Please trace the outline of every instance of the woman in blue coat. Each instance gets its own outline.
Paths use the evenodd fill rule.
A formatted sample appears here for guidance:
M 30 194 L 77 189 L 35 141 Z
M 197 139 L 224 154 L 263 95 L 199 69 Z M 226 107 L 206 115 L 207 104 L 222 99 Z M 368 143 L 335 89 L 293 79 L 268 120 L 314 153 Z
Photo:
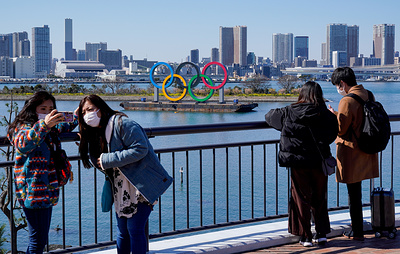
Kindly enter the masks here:
M 327 179 L 322 170 L 322 161 L 320 152 L 324 158 L 328 158 L 331 154 L 329 145 L 335 140 L 338 132 L 338 123 L 335 115 L 328 110 L 324 102 L 322 90 L 318 83 L 310 81 L 304 84 L 300 91 L 299 97 L 297 102 L 288 106 L 283 108 L 273 109 L 266 114 L 265 119 L 268 124 L 281 132 L 279 158 L 279 164 L 283 167 L 287 167 L 291 169 L 291 196 L 289 206 L 289 232 L 300 237 L 300 243 L 306 247 L 313 246 L 312 242 L 323 243 L 327 241 L 326 236 L 330 231 L 330 225 L 327 207 Z M 313 237 L 311 230 L 311 209 L 315 222 L 316 235 Z
M 90 95 L 81 100 L 78 113 L 81 140 L 79 150 L 85 167 L 89 169 L 92 165 L 104 172 L 111 180 L 113 187 L 114 206 L 117 218 L 118 233 L 117 238 L 117 253 L 146 253 L 147 241 L 145 233 L 145 226 L 153 206 L 158 198 L 172 184 L 172 179 L 161 165 L 149 141 L 145 132 L 139 124 L 129 119 L 125 114 L 112 110 L 98 95 Z

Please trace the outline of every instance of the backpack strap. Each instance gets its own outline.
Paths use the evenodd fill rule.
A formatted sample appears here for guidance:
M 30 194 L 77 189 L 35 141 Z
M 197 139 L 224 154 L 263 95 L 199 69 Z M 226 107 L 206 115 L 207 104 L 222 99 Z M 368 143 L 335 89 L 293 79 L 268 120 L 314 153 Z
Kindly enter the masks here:
M 352 98 L 359 102 L 363 107 L 364 105 L 366 101 L 365 101 L 359 96 L 353 93 L 348 93 L 350 94 L 345 95 Z M 373 95 L 371 91 L 367 90 L 366 90 L 368 93 L 368 97 L 367 101 L 373 101 Z
M 365 101 L 359 96 L 353 93 L 348 93 L 350 94 L 345 95 L 354 99 L 358 102 L 363 106 L 365 103 Z

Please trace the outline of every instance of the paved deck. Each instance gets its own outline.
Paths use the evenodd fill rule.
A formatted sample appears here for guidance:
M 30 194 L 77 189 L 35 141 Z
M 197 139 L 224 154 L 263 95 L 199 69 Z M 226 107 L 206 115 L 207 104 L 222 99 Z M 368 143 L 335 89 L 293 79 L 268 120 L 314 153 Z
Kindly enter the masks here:
M 277 222 L 269 222 L 255 223 L 250 225 L 225 228 L 208 232 L 203 232 L 191 235 L 184 235 L 172 237 L 168 239 L 163 239 L 155 240 L 150 242 L 150 253 L 188 254 L 201 253 L 261 253 L 265 252 L 274 253 L 367 253 L 400 253 L 400 236 L 394 239 L 380 238 L 375 238 L 372 232 L 366 236 L 366 240 L 363 242 L 352 241 L 340 236 L 344 230 L 349 228 L 350 220 L 348 211 L 330 213 L 330 218 L 332 231 L 328 236 L 328 242 L 324 247 L 316 246 L 309 248 L 305 248 L 298 243 L 298 237 L 292 235 L 287 232 L 287 218 Z M 372 229 L 370 223 L 370 209 L 364 209 L 364 230 L 368 231 Z M 400 206 L 396 206 L 396 227 L 400 227 Z M 116 248 L 97 252 L 99 254 L 117 254 Z

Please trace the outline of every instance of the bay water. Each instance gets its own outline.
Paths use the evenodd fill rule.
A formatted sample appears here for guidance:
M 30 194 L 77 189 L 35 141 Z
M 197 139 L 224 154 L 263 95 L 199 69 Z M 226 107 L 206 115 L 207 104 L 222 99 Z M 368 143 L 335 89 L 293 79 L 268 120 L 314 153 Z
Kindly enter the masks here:
M 120 101 L 108 101 L 109 106 L 116 110 L 122 111 L 145 128 L 201 124 L 264 121 L 264 116 L 270 109 L 287 106 L 291 102 L 259 102 L 257 107 L 253 112 L 241 113 L 213 113 L 191 112 L 153 111 L 128 111 L 119 106 Z M 227 143 L 275 139 L 279 139 L 279 132 L 271 129 L 256 130 L 170 136 L 151 138 L 151 143 L 155 149 L 175 147 L 201 145 L 219 143 Z M 90 244 L 94 242 L 93 224 L 95 215 L 94 182 L 97 182 L 97 198 L 99 199 L 104 178 L 100 173 L 95 174 L 93 170 L 81 168 L 82 189 L 82 198 L 83 244 Z M 372 91 L 376 99 L 382 103 L 388 114 L 400 114 L 399 104 L 400 98 L 400 82 L 364 82 L 364 87 Z M 78 198 L 78 180 L 65 186 L 65 200 L 67 209 L 66 236 L 68 245 L 77 246 L 78 230 L 76 226 L 78 222 L 77 202 Z M 168 171 L 172 172 L 171 166 L 175 168 L 176 207 L 185 205 L 186 199 L 186 181 L 179 185 L 180 179 L 179 170 L 180 166 L 186 170 L 184 163 L 177 158 L 176 165 L 171 165 L 171 155 L 160 158 Z M 50 243 L 62 243 L 62 232 L 55 229 L 62 226 L 61 215 L 61 204 L 54 207 L 50 235 Z M 108 241 L 109 223 L 110 217 L 109 213 L 101 213 L 98 199 L 98 226 L 98 242 Z M 338 94 L 335 87 L 330 82 L 318 81 L 323 90 L 325 98 L 330 101 L 326 102 L 336 109 L 342 96 Z M 213 193 L 209 190 L 203 190 L 204 199 L 198 193 L 199 189 L 192 184 L 189 192 L 191 202 L 211 203 L 210 196 Z M 263 204 L 262 199 L 255 199 L 256 217 L 261 217 L 264 206 L 268 209 L 267 215 L 274 215 L 274 204 L 269 205 Z M 73 111 L 78 105 L 80 101 L 57 101 L 57 110 L 68 111 Z M 279 212 L 284 213 L 287 208 L 287 191 L 283 190 L 279 192 L 280 197 Z M 159 228 L 156 222 L 152 226 L 151 220 L 157 220 L 159 213 L 157 205 L 150 218 L 150 233 L 157 233 Z M 27 235 L 26 231 L 20 231 L 18 240 L 19 250 L 25 250 L 27 243 Z M 244 191 L 244 203 L 242 207 L 244 216 L 250 216 L 248 208 L 251 204 L 248 192 Z M 77 146 L 71 142 L 63 144 L 63 148 L 71 155 L 77 155 Z M 162 204 L 164 210 L 173 198 L 170 189 L 163 197 Z M 387 172 L 390 168 L 390 151 L 384 154 L 383 167 Z M 341 205 L 347 205 L 347 198 L 344 185 L 340 184 Z M 206 170 L 211 167 L 209 161 L 205 161 L 203 166 L 204 170 L 202 177 L 207 179 L 213 175 Z M 163 231 L 172 230 L 172 222 L 166 217 L 163 221 Z M 237 210 L 235 201 L 230 201 L 230 208 L 229 217 L 236 216 Z M 5 105 L 9 101 L 0 101 L 0 116 L 5 114 L 7 109 Z M 368 203 L 368 184 L 363 184 L 364 191 L 363 201 Z M 225 209 L 226 201 L 217 199 L 217 209 Z M 279 169 L 279 179 L 287 179 L 287 173 L 285 169 Z M 334 194 L 329 197 L 329 207 L 337 206 Z M 243 186 L 247 186 L 251 180 L 248 175 L 241 178 Z M 336 183 L 333 177 L 329 177 L 329 188 L 336 189 Z M 223 212 L 217 214 L 217 221 L 224 221 L 227 214 Z M 198 181 L 200 177 L 198 173 L 192 173 L 189 181 Z M 8 224 L 6 216 L 0 213 L 0 224 Z M 199 219 L 190 217 L 190 226 L 196 226 Z M 396 122 L 392 122 L 392 131 L 398 131 L 400 125 Z M 398 171 L 399 159 L 394 158 L 395 176 Z M 204 225 L 212 221 L 212 215 L 205 215 Z M 395 184 L 394 188 L 395 194 L 400 192 L 400 184 Z M 262 181 L 254 183 L 255 188 L 263 188 Z M 185 212 L 177 209 L 178 216 L 186 217 Z M 272 180 L 267 188 L 278 188 Z M 225 174 L 217 171 L 216 177 L 224 178 Z M 190 212 L 192 216 L 198 213 L 195 206 Z M 74 172 L 77 177 L 77 163 L 73 162 Z M 4 136 L 6 132 L 4 126 L 0 131 L 0 136 Z M 225 159 L 223 152 L 217 153 L 217 157 Z M 237 156 L 228 163 L 231 164 L 237 163 Z M 229 188 L 237 188 L 234 183 L 230 183 Z M 18 100 L 18 104 L 21 109 L 24 103 Z M 114 224 L 113 234 L 115 235 L 115 218 L 113 218 Z M 224 161 L 216 163 L 224 167 Z M 272 86 L 277 87 L 276 82 L 272 82 Z M 257 156 L 263 151 L 256 151 Z M 276 170 L 272 165 L 269 170 Z M 390 177 L 385 172 L 385 179 Z M 199 155 L 194 155 L 194 161 Z M 274 196 L 275 192 L 268 195 Z M 0 157 L 0 161 L 5 159 Z M 334 145 L 332 147 L 334 153 Z

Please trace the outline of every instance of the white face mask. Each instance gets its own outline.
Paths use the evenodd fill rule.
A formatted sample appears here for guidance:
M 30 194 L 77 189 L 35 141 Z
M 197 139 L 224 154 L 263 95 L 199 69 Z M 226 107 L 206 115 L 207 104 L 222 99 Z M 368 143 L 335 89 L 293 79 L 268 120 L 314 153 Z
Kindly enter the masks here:
M 341 89 L 337 88 L 337 92 L 341 95 L 343 96 L 347 95 L 346 91 L 343 89 Z
M 100 122 L 101 117 L 98 117 L 97 113 L 99 110 L 98 108 L 98 110 L 93 112 L 87 113 L 83 117 L 86 124 L 92 127 L 98 127 Z
M 44 120 L 47 115 L 48 114 L 44 114 L 36 112 L 38 117 L 38 120 L 42 120 L 43 119 Z

